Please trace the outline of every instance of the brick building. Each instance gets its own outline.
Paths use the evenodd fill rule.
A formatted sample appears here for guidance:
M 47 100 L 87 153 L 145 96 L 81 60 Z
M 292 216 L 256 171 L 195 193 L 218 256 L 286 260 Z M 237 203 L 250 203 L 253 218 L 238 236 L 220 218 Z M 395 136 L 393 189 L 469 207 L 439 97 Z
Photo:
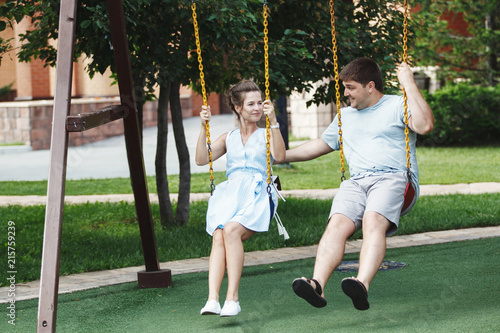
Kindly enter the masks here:
M 11 51 L 4 55 L 0 64 L 0 88 L 10 88 L 8 93 L 0 98 L 0 144 L 23 144 L 31 146 L 33 150 L 50 148 L 51 123 L 56 75 L 55 68 L 47 66 L 40 59 L 33 59 L 29 62 L 19 62 L 15 51 Z M 85 70 L 88 59 L 82 56 L 73 66 L 71 114 L 85 113 L 112 104 L 118 104 L 118 85 L 112 85 L 111 72 L 107 72 L 102 75 L 96 74 L 91 80 Z M 74 146 L 92 142 L 116 135 L 123 134 L 123 127 L 120 120 L 80 133 L 69 133 L 69 144 Z M 186 87 L 182 87 L 180 93 L 184 117 L 197 116 L 203 102 L 201 96 L 194 93 Z M 12 39 L 13 50 L 19 49 L 21 43 L 18 36 L 28 30 L 31 26 L 31 19 L 27 17 L 13 28 L 0 32 L 0 37 L 6 40 Z M 156 126 L 156 108 L 157 102 L 146 102 L 143 113 L 143 123 L 144 127 Z M 222 98 L 219 94 L 209 94 L 208 99 L 213 114 L 226 113 L 230 112 L 227 107 L 223 107 Z

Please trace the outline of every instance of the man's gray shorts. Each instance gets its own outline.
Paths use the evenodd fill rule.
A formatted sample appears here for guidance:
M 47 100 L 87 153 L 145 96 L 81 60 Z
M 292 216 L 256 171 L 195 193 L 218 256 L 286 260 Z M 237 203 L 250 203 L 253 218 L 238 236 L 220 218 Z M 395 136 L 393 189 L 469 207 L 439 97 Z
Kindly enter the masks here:
M 334 197 L 329 217 L 337 213 L 344 215 L 354 222 L 357 230 L 361 229 L 363 217 L 366 212 L 376 212 L 380 214 L 390 221 L 391 225 L 386 234 L 388 236 L 394 234 L 397 230 L 404 200 L 404 195 L 408 180 L 406 171 L 399 173 L 391 173 L 355 179 L 349 179 L 342 182 L 339 191 Z M 407 212 L 413 207 L 417 200 L 417 196 L 415 196 Z

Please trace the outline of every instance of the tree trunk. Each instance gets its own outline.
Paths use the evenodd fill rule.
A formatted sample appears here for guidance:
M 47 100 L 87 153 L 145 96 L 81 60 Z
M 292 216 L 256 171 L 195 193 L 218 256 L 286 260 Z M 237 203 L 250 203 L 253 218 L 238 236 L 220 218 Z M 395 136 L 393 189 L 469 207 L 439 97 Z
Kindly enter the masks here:
M 497 59 L 497 45 L 493 45 L 495 44 L 491 42 L 486 46 L 487 65 L 488 75 L 488 82 L 489 86 L 494 86 L 498 83 L 497 78 L 499 70 Z M 495 18 L 499 16 L 494 12 L 492 13 L 487 13 L 485 20 L 485 28 L 495 32 L 496 26 Z
M 135 97 L 134 95 L 136 107 L 138 114 L 138 118 L 139 130 L 141 139 L 141 143 L 142 145 L 143 133 L 143 108 L 145 101 L 144 94 L 145 96 L 144 89 L 144 79 L 138 76 L 134 76 L 133 80 L 135 87 Z
M 188 223 L 189 217 L 190 178 L 190 161 L 189 152 L 187 147 L 183 124 L 182 110 L 180 100 L 180 82 L 172 82 L 170 94 L 170 104 L 173 128 L 179 163 L 179 190 L 177 207 L 175 217 L 175 221 L 180 225 L 184 225 Z
M 284 95 L 279 95 L 279 96 L 276 101 L 276 109 L 278 110 L 277 117 L 277 121 L 280 127 L 280 131 L 283 138 L 285 144 L 285 148 L 288 149 L 289 147 L 288 125 L 287 102 L 287 97 Z
M 168 128 L 168 110 L 169 98 L 171 90 L 171 85 L 169 81 L 166 85 L 160 87 L 158 106 L 157 112 L 158 114 L 157 125 L 158 129 L 157 138 L 157 146 L 155 162 L 156 182 L 159 202 L 160 216 L 162 226 L 174 225 L 173 211 L 170 199 L 168 186 L 166 158 L 167 154 Z

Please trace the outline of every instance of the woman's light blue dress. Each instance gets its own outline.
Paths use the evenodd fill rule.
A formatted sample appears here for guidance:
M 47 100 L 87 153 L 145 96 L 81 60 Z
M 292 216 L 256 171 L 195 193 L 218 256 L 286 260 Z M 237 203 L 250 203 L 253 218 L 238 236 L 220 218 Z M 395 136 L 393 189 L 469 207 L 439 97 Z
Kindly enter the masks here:
M 226 138 L 226 174 L 227 180 L 217 185 L 209 201 L 207 213 L 207 221 L 206 232 L 211 235 L 218 227 L 222 228 L 227 223 L 231 221 L 239 223 L 248 229 L 258 232 L 268 231 L 271 217 L 269 197 L 267 190 L 267 163 L 265 129 L 259 127 L 250 137 L 245 145 L 243 146 L 239 129 L 229 132 Z M 276 193 L 271 189 L 272 199 L 274 203 L 273 215 L 277 207 Z

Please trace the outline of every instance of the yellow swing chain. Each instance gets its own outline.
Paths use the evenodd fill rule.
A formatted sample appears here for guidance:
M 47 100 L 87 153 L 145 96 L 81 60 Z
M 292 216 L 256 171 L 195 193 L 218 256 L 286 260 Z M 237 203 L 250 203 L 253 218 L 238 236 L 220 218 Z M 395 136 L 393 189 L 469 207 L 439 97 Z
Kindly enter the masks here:
M 197 49 L 199 67 L 200 75 L 200 85 L 201 83 L 203 102 L 204 106 L 207 106 L 207 98 L 206 93 L 204 76 L 202 60 L 200 40 L 199 35 L 197 18 L 196 9 L 196 3 L 193 1 L 191 8 L 192 10 L 192 16 L 195 36 Z M 215 187 L 214 183 L 213 168 L 212 153 L 211 146 L 210 133 L 210 129 L 209 122 L 206 122 L 205 126 L 206 130 L 207 143 L 209 160 L 209 168 L 211 185 L 211 193 L 213 193 Z
M 267 2 L 265 0 L 263 9 L 264 41 L 264 48 L 265 70 L 265 99 L 269 101 L 269 66 L 269 62 L 268 49 L 269 51 L 268 42 L 268 7 Z M 268 191 L 270 191 L 271 177 L 270 137 L 270 122 L 268 116 L 266 116 L 266 144 L 267 166 L 267 177 Z
M 410 156 L 409 137 L 408 114 L 407 95 L 405 90 L 403 87 L 404 109 L 404 113 L 405 133 L 406 155 L 406 164 L 409 175 L 411 165 L 410 162 Z M 407 40 L 408 40 L 407 36 L 408 32 L 407 28 L 408 24 L 408 4 L 407 0 L 404 0 L 404 10 L 403 33 L 403 62 L 407 63 L 408 55 L 407 48 L 408 50 L 407 44 Z
M 342 126 L 341 118 L 340 97 L 339 80 L 338 67 L 337 46 L 336 35 L 335 18 L 334 1 L 330 0 L 331 31 L 332 39 L 332 46 L 334 66 L 335 79 L 336 99 L 337 117 L 338 121 L 339 135 L 339 148 L 341 168 L 341 182 L 346 179 L 345 174 L 345 167 L 343 147 Z

